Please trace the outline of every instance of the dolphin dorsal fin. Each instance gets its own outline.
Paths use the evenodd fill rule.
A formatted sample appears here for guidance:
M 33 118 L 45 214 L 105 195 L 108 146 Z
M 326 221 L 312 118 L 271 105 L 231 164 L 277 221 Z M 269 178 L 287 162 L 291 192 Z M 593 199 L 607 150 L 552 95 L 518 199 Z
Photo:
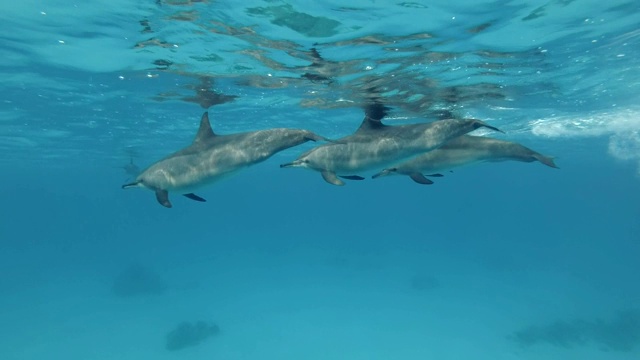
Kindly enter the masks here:
M 364 106 L 365 116 L 361 124 L 356 133 L 360 132 L 373 131 L 386 127 L 387 126 L 380 121 L 389 113 L 387 112 L 391 109 L 378 102 L 379 101 L 375 101 Z
M 215 134 L 212 129 L 209 121 L 208 112 L 204 112 L 202 116 L 199 128 L 195 138 L 193 142 L 195 143 L 199 143 L 215 137 Z
M 365 116 L 360 126 L 357 130 L 356 133 L 360 133 L 364 132 L 373 131 L 386 127 L 387 125 L 384 124 L 379 120 L 372 119 L 371 117 L 365 115 Z

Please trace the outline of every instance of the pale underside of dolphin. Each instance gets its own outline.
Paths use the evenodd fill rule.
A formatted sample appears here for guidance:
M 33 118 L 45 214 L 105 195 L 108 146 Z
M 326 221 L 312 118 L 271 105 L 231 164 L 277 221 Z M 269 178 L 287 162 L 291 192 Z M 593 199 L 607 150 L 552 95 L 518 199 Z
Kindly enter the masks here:
M 384 168 L 392 164 L 439 147 L 443 144 L 452 139 L 481 127 L 485 127 L 496 131 L 500 130 L 476 119 L 448 119 L 427 123 L 391 126 L 383 123 L 366 115 L 361 125 L 355 133 L 329 144 L 318 146 L 304 153 L 293 162 L 280 165 L 282 167 L 302 167 L 320 172 L 325 181 L 334 185 L 345 185 L 339 177 L 356 180 L 364 179 L 360 174 L 367 171 Z
M 417 183 L 428 185 L 434 183 L 426 176 L 441 176 L 440 172 L 448 171 L 454 168 L 481 162 L 496 162 L 509 161 L 532 162 L 537 161 L 550 167 L 556 168 L 553 158 L 543 155 L 517 143 L 502 140 L 479 136 L 463 135 L 446 143 L 439 148 L 414 157 L 385 169 L 374 175 L 373 178 L 396 174 L 408 176 Z
M 219 135 L 214 133 L 211 127 L 207 111 L 202 116 L 199 129 L 193 143 L 189 146 L 158 161 L 139 174 L 134 182 L 122 186 L 123 189 L 135 187 L 141 187 L 149 189 L 155 192 L 158 202 L 165 207 L 173 207 L 168 197 L 169 192 L 178 192 L 193 200 L 200 201 L 206 200 L 192 193 L 194 190 L 213 183 L 244 168 L 266 160 L 277 152 L 296 146 L 308 141 L 327 140 L 307 130 L 280 128 L 226 135 Z

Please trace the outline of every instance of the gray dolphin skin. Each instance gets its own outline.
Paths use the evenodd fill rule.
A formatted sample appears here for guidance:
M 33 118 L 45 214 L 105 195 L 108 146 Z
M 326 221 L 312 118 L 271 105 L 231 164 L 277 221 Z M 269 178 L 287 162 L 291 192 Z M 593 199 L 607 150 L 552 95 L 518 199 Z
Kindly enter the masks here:
M 155 163 L 138 175 L 134 182 L 123 185 L 123 189 L 141 187 L 154 191 L 157 199 L 160 204 L 168 208 L 173 207 L 168 197 L 168 191 L 179 192 L 190 199 L 203 202 L 207 201 L 191 192 L 198 188 L 211 184 L 244 168 L 264 161 L 276 153 L 309 141 L 327 140 L 307 130 L 280 128 L 226 135 L 219 135 L 214 133 L 211 127 L 207 111 L 202 116 L 199 129 L 193 143 L 189 146 Z
M 381 169 L 407 158 L 435 149 L 452 139 L 472 131 L 481 127 L 485 127 L 496 131 L 500 130 L 476 119 L 448 119 L 427 123 L 391 126 L 384 124 L 378 119 L 374 119 L 366 115 L 359 129 L 352 135 L 343 138 L 331 143 L 316 147 L 305 153 L 292 162 L 280 165 L 280 167 L 301 167 L 310 169 L 320 172 L 324 180 L 331 184 L 340 186 L 345 184 L 339 177 L 355 180 L 365 179 L 358 175 L 364 171 Z
M 551 157 L 545 156 L 517 143 L 496 139 L 478 136 L 463 135 L 448 142 L 439 148 L 425 153 L 385 169 L 373 176 L 374 179 L 380 177 L 390 175 L 406 175 L 419 184 L 432 184 L 433 182 L 424 175 L 436 173 L 449 170 L 453 168 L 480 162 L 494 162 L 509 161 L 532 162 L 536 161 L 553 168 L 558 168 Z M 435 174 L 434 176 L 441 176 L 441 174 Z

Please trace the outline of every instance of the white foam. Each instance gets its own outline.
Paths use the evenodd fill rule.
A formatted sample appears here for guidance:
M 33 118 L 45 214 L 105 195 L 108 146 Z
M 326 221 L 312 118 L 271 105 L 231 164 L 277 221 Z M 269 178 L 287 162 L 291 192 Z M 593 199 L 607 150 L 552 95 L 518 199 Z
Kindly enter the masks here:
M 640 177 L 640 110 L 626 109 L 613 112 L 606 112 L 594 113 L 578 118 L 574 116 L 563 116 L 532 121 L 530 125 L 534 135 L 547 137 L 592 137 L 609 136 L 608 154 L 615 158 L 624 161 L 634 161 L 638 163 L 638 173 Z

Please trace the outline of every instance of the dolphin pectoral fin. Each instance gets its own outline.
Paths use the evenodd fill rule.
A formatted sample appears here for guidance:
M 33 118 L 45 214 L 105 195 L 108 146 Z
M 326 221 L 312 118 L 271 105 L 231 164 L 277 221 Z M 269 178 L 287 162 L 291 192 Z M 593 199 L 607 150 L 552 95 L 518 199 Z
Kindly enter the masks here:
M 183 194 L 183 196 L 184 196 L 195 201 L 203 202 L 207 202 L 205 201 L 207 200 L 193 193 L 189 193 L 187 194 Z
M 415 182 L 420 184 L 427 185 L 433 184 L 433 181 L 430 180 L 420 173 L 413 173 L 409 175 L 411 179 Z
M 397 168 L 393 167 L 395 168 L 387 168 L 373 175 L 372 174 L 372 179 L 376 179 L 376 178 L 389 175 L 397 172 Z
M 429 174 L 425 176 L 434 177 L 442 177 L 445 175 L 438 173 L 434 173 L 436 174 Z
M 361 176 L 355 175 L 350 175 L 346 176 L 338 176 L 341 178 L 349 180 L 364 180 L 365 178 Z
M 169 200 L 168 195 L 168 191 L 164 190 L 156 190 L 155 192 L 157 200 L 161 205 L 165 207 L 169 208 L 173 207 Z
M 338 186 L 343 186 L 345 183 L 337 177 L 335 173 L 334 172 L 326 171 L 322 171 L 321 174 L 324 180 L 329 183 Z

